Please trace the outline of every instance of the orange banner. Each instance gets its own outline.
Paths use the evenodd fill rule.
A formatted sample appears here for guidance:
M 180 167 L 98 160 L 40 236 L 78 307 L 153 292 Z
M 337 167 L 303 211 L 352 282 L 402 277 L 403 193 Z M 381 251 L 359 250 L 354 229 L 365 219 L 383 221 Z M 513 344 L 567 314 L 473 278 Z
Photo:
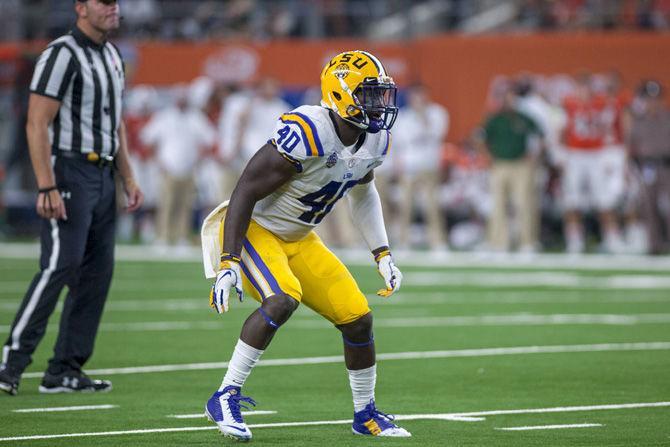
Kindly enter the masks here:
M 350 49 L 365 49 L 374 53 L 383 61 L 388 71 L 401 87 L 419 79 L 430 88 L 433 98 L 448 107 L 451 117 L 449 140 L 455 141 L 466 135 L 483 118 L 487 90 L 492 79 L 498 75 L 513 75 L 526 71 L 543 74 L 567 73 L 572 74 L 582 70 L 605 71 L 614 69 L 620 72 L 627 87 L 632 88 L 642 78 L 656 78 L 670 88 L 670 34 L 636 33 L 568 34 L 558 33 L 538 35 L 498 35 L 469 37 L 460 35 L 444 35 L 405 42 L 386 43 L 371 41 L 341 39 L 317 41 L 285 40 L 260 43 L 233 41 L 198 43 L 143 43 L 121 42 L 120 46 L 125 56 L 132 84 L 166 85 L 189 81 L 204 74 L 223 80 L 245 82 L 261 76 L 274 76 L 287 88 L 306 88 L 318 85 L 320 72 L 326 61 L 336 53 Z M 0 54 L 10 54 L 13 45 L 0 45 Z

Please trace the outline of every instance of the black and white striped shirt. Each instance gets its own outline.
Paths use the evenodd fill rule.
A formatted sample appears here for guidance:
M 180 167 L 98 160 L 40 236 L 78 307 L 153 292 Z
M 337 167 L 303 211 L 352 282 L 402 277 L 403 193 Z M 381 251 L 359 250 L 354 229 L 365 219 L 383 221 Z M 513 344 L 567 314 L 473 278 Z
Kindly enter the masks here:
M 49 130 L 52 144 L 52 154 L 57 155 L 59 151 L 74 151 L 84 153 L 95 152 L 101 155 L 114 156 L 119 147 L 118 130 L 121 119 L 121 99 L 125 83 L 124 66 L 119 50 L 110 42 L 98 44 L 85 35 L 82 31 L 75 27 L 71 32 L 51 42 L 39 57 L 30 87 L 31 92 L 61 101 L 61 106 Z

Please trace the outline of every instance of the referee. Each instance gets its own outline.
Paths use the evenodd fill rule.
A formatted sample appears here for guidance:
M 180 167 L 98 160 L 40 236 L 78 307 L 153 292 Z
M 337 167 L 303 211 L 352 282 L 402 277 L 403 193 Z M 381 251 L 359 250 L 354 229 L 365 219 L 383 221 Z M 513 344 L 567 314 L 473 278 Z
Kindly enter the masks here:
M 39 189 L 36 206 L 37 212 L 42 218 L 40 270 L 31 283 L 15 318 L 8 338 L 3 348 L 0 372 L 0 389 L 12 395 L 17 393 L 21 374 L 31 362 L 31 357 L 41 339 L 64 286 L 69 287 L 61 315 L 59 331 L 53 354 L 39 388 L 42 394 L 79 391 L 109 391 L 113 385 L 108 381 L 91 379 L 81 370 L 91 354 L 113 272 L 116 208 L 114 175 L 121 175 L 127 199 L 127 211 L 134 211 L 142 205 L 143 196 L 134 179 L 129 162 L 124 125 L 121 120 L 121 103 L 125 80 L 123 61 L 117 48 L 106 39 L 109 32 L 119 27 L 119 7 L 116 0 L 75 0 L 76 25 L 72 31 L 50 43 L 38 60 L 30 87 L 27 133 L 31 159 Z

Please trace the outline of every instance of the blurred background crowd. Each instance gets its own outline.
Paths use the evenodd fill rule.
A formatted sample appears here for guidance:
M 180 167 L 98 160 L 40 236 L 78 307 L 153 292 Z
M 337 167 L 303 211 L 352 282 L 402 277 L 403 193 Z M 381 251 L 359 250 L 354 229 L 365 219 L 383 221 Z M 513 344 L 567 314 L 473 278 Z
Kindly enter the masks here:
M 453 124 L 461 112 L 419 76 L 406 75 L 399 87 L 400 115 L 393 130 L 393 149 L 388 161 L 375 171 L 393 247 L 426 248 L 437 250 L 547 251 L 666 254 L 670 248 L 670 114 L 663 80 L 654 76 L 625 78 L 617 66 L 588 71 L 589 61 L 583 60 L 583 70 L 523 71 L 492 73 L 478 106 L 479 119 L 453 131 Z M 266 142 L 279 115 L 301 104 L 319 104 L 318 70 L 311 74 L 312 85 L 298 85 L 255 69 L 228 77 L 210 63 L 193 79 L 147 83 L 130 80 L 125 96 L 125 117 L 133 163 L 147 200 L 140 214 L 123 216 L 118 225 L 119 239 L 162 247 L 188 247 L 196 243 L 201 218 L 228 196 L 247 161 Z M 459 35 L 549 33 L 664 33 L 670 23 L 670 0 L 536 0 L 500 1 L 318 0 L 255 1 L 121 0 L 124 27 L 118 39 L 129 67 L 139 64 L 131 42 L 141 41 L 197 43 L 201 40 L 255 42 L 282 38 L 321 39 L 344 37 L 399 41 L 447 33 Z M 39 46 L 2 56 L 10 50 L 0 45 L 0 239 L 14 240 L 35 235 L 39 224 L 33 208 L 35 188 L 24 132 L 28 85 Z M 45 42 L 72 26 L 71 0 L 5 0 L 0 3 L 0 38 L 4 42 Z M 362 246 L 344 203 L 339 203 L 319 231 L 326 241 L 337 248 L 358 248 Z M 236 64 L 254 64 L 243 54 L 233 53 Z
M 667 30 L 670 26 L 670 2 L 665 0 L 373 0 L 123 0 L 123 35 L 132 38 L 149 38 L 165 40 L 193 40 L 227 38 L 268 39 L 286 37 L 326 38 L 339 37 L 406 38 L 446 31 L 472 33 L 488 31 L 524 32 L 540 30 L 562 31 L 631 29 L 646 30 Z M 60 35 L 71 26 L 71 2 L 67 0 L 3 0 L 0 4 L 0 39 L 30 39 Z

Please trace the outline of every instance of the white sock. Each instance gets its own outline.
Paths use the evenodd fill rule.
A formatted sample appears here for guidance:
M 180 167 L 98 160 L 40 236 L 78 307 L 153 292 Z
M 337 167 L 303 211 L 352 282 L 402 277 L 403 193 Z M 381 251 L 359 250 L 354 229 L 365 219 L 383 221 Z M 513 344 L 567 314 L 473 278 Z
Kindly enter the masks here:
M 256 349 L 239 339 L 235 348 L 219 391 L 221 391 L 226 387 L 231 385 L 241 387 L 243 386 L 251 371 L 260 358 L 264 351 Z
M 348 370 L 350 384 L 353 396 L 354 410 L 356 412 L 360 411 L 374 399 L 374 393 L 376 381 L 376 364 L 371 367 L 360 370 Z

